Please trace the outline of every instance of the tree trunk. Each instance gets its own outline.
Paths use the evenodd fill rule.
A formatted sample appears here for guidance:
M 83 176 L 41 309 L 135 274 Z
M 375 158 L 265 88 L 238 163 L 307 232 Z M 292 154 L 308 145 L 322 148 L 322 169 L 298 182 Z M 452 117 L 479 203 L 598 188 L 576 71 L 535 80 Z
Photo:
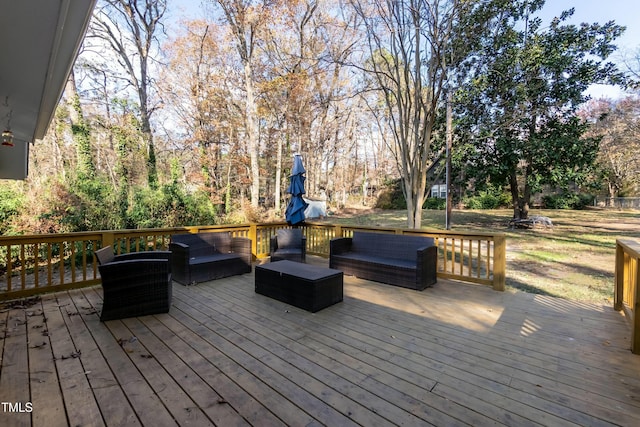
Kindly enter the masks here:
M 426 184 L 421 184 L 415 179 L 407 180 L 403 180 L 404 184 L 405 199 L 407 204 L 407 227 L 410 228 L 417 229 L 421 228 L 422 212 L 422 207 L 424 200 L 424 188 Z
M 76 170 L 79 178 L 84 180 L 95 177 L 96 169 L 91 146 L 89 125 L 84 117 L 76 84 L 74 72 L 71 71 L 65 90 L 68 98 L 68 108 L 71 125 L 71 129 L 73 141 L 76 147 L 77 159 Z
M 613 202 L 616 195 L 616 190 L 618 189 L 609 181 L 608 185 L 609 193 L 609 197 L 607 200 L 605 206 L 610 207 L 615 206 Z
M 528 219 L 531 195 L 531 186 L 527 183 L 528 179 L 527 171 L 525 173 L 524 180 L 525 184 L 521 196 L 518 183 L 517 172 L 515 169 L 510 173 L 510 187 L 514 209 L 513 219 Z
M 416 228 L 415 225 L 416 212 L 415 205 L 415 201 L 412 195 L 412 191 L 411 184 L 408 180 L 403 180 L 404 184 L 405 199 L 407 206 L 407 228 Z
M 143 128 L 143 138 L 146 148 L 147 177 L 149 188 L 154 189 L 158 189 L 158 183 L 157 164 L 152 132 L 149 128 L 146 132 Z
M 519 197 L 519 192 L 517 178 L 517 174 L 514 169 L 510 174 L 510 190 L 512 198 L 513 209 L 514 211 L 513 215 L 513 219 L 521 219 L 521 215 Z
M 522 200 L 521 205 L 521 210 L 520 219 L 526 219 L 528 218 L 531 199 L 532 194 L 531 193 L 531 186 L 528 178 L 531 173 L 531 167 L 527 165 L 524 180 L 524 188 Z
M 426 177 L 425 175 L 421 182 L 418 183 L 419 187 L 417 193 L 415 197 L 415 201 L 414 205 L 416 210 L 414 217 L 415 217 L 413 228 L 417 229 L 421 229 L 423 205 L 425 197 Z
M 231 162 L 229 162 L 227 172 L 226 186 L 225 195 L 225 213 L 227 214 L 231 213 Z
M 282 161 L 283 141 L 283 137 L 278 137 L 277 143 L 276 164 L 275 190 L 275 211 L 280 213 L 281 205 L 281 193 L 282 171 Z
M 146 151 L 147 177 L 149 188 L 154 189 L 158 188 L 158 183 L 157 164 L 155 150 L 154 140 L 150 122 L 150 114 L 148 95 L 149 91 L 149 87 L 147 71 L 147 63 L 148 57 L 141 58 L 140 65 L 141 78 L 138 85 L 138 94 L 140 102 L 140 115 L 142 136 L 145 146 Z
M 244 65 L 244 71 L 246 94 L 246 123 L 248 143 L 248 149 L 250 156 L 250 163 L 251 183 L 250 194 L 252 207 L 258 207 L 259 195 L 259 173 L 258 152 L 259 148 L 257 126 L 257 114 L 254 96 L 254 92 L 251 65 L 247 60 Z

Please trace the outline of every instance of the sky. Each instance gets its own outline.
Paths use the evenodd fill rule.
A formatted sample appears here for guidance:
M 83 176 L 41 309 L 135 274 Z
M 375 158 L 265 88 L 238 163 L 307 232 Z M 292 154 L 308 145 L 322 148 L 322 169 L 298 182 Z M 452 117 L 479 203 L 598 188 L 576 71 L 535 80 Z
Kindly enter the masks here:
M 543 25 L 550 22 L 554 16 L 559 16 L 562 11 L 575 8 L 574 16 L 567 22 L 574 24 L 579 24 L 583 22 L 603 24 L 611 20 L 627 28 L 623 35 L 616 43 L 619 49 L 610 59 L 616 62 L 625 53 L 629 55 L 640 49 L 640 0 L 547 0 L 539 16 L 543 19 Z M 203 4 L 211 4 L 212 0 L 175 0 L 170 6 L 173 17 L 187 16 L 191 18 L 203 16 Z M 604 97 L 615 98 L 623 96 L 623 92 L 619 88 L 601 85 L 594 85 L 586 92 L 594 98 Z
M 559 16 L 561 12 L 574 7 L 576 12 L 568 22 L 572 24 L 579 24 L 583 22 L 603 24 L 612 20 L 618 24 L 626 27 L 626 31 L 616 42 L 619 51 L 613 54 L 610 60 L 617 63 L 620 56 L 626 53 L 628 56 L 640 48 L 640 4 L 640 0 L 547 0 L 544 7 L 539 16 L 543 19 L 543 24 L 549 22 L 555 16 Z M 586 92 L 594 98 L 604 97 L 617 98 L 624 95 L 620 89 L 612 86 L 594 85 Z

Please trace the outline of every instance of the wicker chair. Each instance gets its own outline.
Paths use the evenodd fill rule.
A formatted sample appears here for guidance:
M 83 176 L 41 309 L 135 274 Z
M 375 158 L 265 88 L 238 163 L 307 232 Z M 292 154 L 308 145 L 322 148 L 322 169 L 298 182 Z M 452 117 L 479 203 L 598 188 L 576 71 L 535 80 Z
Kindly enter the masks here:
M 99 249 L 95 254 L 99 264 L 98 268 L 101 276 L 104 295 L 102 312 L 100 317 L 101 321 L 148 315 L 168 312 L 171 306 L 172 290 L 170 252 L 166 251 L 146 251 L 114 256 L 112 246 Z
M 271 237 L 270 242 L 270 260 L 272 261 L 287 260 L 305 263 L 306 261 L 306 238 L 302 233 L 302 229 L 280 229 L 276 231 L 276 236 Z

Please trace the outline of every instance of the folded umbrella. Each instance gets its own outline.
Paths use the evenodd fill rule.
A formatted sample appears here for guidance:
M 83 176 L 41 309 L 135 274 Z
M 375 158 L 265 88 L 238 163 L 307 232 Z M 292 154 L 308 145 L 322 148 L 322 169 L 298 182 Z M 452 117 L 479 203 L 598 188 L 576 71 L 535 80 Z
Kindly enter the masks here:
M 308 205 L 303 199 L 305 177 L 305 171 L 300 154 L 294 155 L 294 160 L 290 182 L 287 192 L 291 194 L 291 197 L 285 211 L 285 219 L 289 225 L 296 225 L 304 221 L 305 217 L 304 212 Z

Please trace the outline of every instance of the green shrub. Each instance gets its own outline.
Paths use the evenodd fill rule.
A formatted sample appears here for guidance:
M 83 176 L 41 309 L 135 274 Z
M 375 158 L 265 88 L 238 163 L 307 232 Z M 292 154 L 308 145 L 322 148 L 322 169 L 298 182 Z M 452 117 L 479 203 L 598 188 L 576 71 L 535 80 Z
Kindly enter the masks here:
M 113 188 L 107 180 L 99 177 L 81 179 L 76 181 L 74 186 L 69 188 L 69 192 L 77 197 L 77 205 L 70 213 L 68 220 L 74 231 L 85 231 L 111 229 L 115 228 L 113 207 L 115 204 L 115 196 Z
M 576 209 L 583 209 L 589 206 L 594 206 L 595 196 L 588 194 L 580 194 L 579 197 L 579 202 L 577 206 L 576 204 Z
M 572 193 L 565 192 L 557 194 L 551 194 L 543 196 L 542 201 L 545 208 L 550 209 L 582 209 L 593 204 L 594 197 L 592 195 L 577 193 Z
M 379 195 L 375 205 L 376 208 L 383 209 L 398 210 L 407 208 L 406 201 L 401 186 L 402 182 L 399 178 L 385 183 L 385 186 Z
M 133 194 L 132 199 L 127 217 L 127 228 L 157 228 L 161 227 L 168 222 L 175 222 L 166 220 L 168 216 L 174 216 L 175 207 L 170 197 L 169 198 L 162 188 L 153 190 L 143 186 L 132 189 Z M 177 205 L 182 204 L 178 200 Z
M 114 205 L 113 192 L 112 187 L 103 179 L 97 178 L 80 178 L 74 177 L 66 181 L 54 180 L 50 182 L 44 194 L 39 201 L 39 205 L 34 212 L 38 212 L 37 221 L 32 231 L 45 232 L 73 232 L 95 230 L 114 229 L 112 209 Z
M 5 234 L 9 231 L 12 218 L 20 213 L 20 210 L 24 204 L 24 195 L 18 190 L 9 186 L 0 186 L 0 234 Z
M 423 209 L 438 210 L 442 210 L 446 209 L 446 199 L 441 198 L 429 197 L 425 200 L 425 201 L 423 205 Z
M 465 198 L 463 201 L 467 209 L 495 209 L 509 207 L 512 202 L 510 194 L 496 189 L 491 188 L 480 192 L 476 195 Z
M 128 228 L 157 228 L 216 223 L 217 217 L 217 208 L 211 202 L 208 196 L 203 193 L 189 194 L 183 187 L 176 183 L 161 185 L 158 189 L 140 188 L 134 189 L 133 200 L 128 215 Z

